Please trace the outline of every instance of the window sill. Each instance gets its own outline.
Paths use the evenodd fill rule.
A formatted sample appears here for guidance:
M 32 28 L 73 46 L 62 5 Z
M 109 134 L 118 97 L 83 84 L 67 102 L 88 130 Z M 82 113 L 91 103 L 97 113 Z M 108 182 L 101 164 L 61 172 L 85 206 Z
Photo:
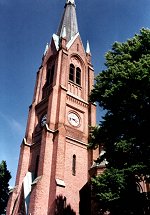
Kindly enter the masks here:
M 81 85 L 78 84 L 70 80 L 69 79 L 68 83 L 72 84 L 80 88 L 81 89 L 82 89 Z

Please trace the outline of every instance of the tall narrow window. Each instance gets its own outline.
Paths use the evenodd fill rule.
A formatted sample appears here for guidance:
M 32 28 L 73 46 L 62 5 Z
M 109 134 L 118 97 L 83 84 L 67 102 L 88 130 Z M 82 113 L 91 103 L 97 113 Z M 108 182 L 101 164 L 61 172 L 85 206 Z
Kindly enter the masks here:
M 50 73 L 51 73 L 50 69 L 47 70 L 46 79 L 46 85 L 49 85 L 50 83 Z
M 77 67 L 76 70 L 76 83 L 79 85 L 81 85 L 81 71 L 79 67 Z
M 54 72 L 54 68 L 55 69 L 54 64 L 51 69 L 50 77 L 50 81 L 49 81 L 51 85 L 53 82 Z
M 73 155 L 72 166 L 72 175 L 74 175 L 75 177 L 76 173 L 76 155 Z
M 37 155 L 36 159 L 35 170 L 34 175 L 34 179 L 37 178 L 38 174 L 38 170 L 39 162 L 39 155 Z
M 70 69 L 69 76 L 69 80 L 74 81 L 74 74 L 75 68 L 73 64 L 70 64 Z
M 52 68 L 48 68 L 47 70 L 46 81 L 46 86 L 47 86 L 53 83 L 53 80 L 55 67 L 53 64 Z

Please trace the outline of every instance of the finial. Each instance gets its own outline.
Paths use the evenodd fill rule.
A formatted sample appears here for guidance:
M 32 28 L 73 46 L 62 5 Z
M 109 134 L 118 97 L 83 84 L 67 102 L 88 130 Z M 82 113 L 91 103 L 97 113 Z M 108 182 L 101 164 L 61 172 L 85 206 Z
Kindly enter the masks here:
M 44 55 L 45 56 L 47 51 L 49 47 L 49 44 L 47 43 L 45 48 Z
M 87 54 L 91 54 L 90 48 L 89 41 L 87 41 L 86 52 Z
M 66 29 L 65 25 L 64 25 L 61 37 L 64 38 L 66 38 Z
M 66 0 L 66 4 L 70 2 L 70 3 L 75 4 L 75 1 L 73 0 Z

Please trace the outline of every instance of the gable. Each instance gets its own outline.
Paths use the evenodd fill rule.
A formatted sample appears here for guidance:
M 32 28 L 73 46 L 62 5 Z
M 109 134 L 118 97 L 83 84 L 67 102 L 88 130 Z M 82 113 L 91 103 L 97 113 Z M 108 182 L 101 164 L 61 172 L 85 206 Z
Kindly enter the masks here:
M 82 59 L 84 61 L 86 59 L 86 55 L 85 50 L 83 46 L 82 40 L 81 39 L 79 34 L 80 33 L 76 34 L 74 38 L 68 42 L 68 44 L 66 46 L 68 51 L 70 55 L 75 54 L 79 55 Z

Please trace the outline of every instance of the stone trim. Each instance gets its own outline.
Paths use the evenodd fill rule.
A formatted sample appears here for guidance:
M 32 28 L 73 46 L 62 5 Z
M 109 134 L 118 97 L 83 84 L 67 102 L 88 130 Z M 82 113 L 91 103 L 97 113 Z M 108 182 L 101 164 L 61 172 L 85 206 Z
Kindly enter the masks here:
M 83 142 L 68 136 L 65 137 L 68 139 L 74 141 L 82 145 L 87 146 L 89 145 Z
M 11 188 L 10 187 L 9 194 L 11 194 L 18 188 L 18 184 L 17 186 L 15 186 Z
M 26 146 L 31 147 L 33 145 L 28 143 L 27 144 L 26 138 L 23 138 L 22 144 Z
M 66 186 L 64 181 L 60 179 L 56 179 L 56 185 L 62 187 L 66 188 L 64 187 Z
M 68 42 L 66 46 L 68 51 L 68 49 L 69 49 L 79 35 L 79 32 L 77 32 L 75 36 Z
M 67 90 L 67 88 L 65 86 L 61 85 L 60 84 L 61 89 L 65 90 L 66 92 Z
M 70 92 L 67 92 L 68 100 L 70 96 L 72 99 L 75 99 L 80 102 L 84 104 L 83 105 L 87 106 L 88 105 L 90 104 L 81 98 L 77 96 Z
M 48 132 L 53 133 L 59 132 L 58 128 L 57 130 L 52 130 L 47 126 L 49 125 L 45 124 L 45 127 Z
M 38 182 L 42 177 L 43 176 L 37 176 L 39 177 L 35 178 L 31 185 L 31 186 L 37 184 Z

